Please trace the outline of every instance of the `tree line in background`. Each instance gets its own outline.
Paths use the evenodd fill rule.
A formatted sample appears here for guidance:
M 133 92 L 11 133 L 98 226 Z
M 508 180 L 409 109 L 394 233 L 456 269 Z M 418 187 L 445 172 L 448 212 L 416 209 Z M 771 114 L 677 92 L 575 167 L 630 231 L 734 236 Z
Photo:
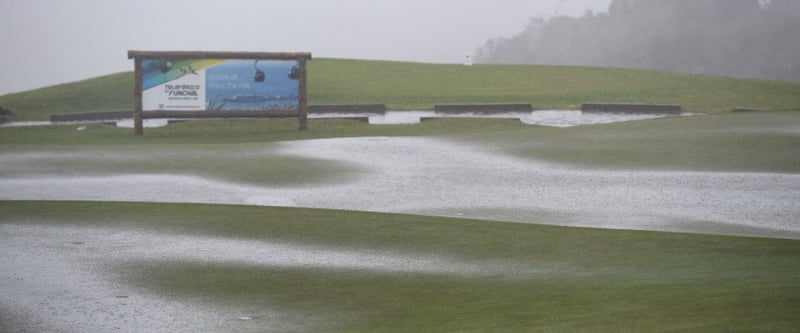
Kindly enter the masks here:
M 651 69 L 680 72 L 786 81 L 800 82 L 800 0 L 613 0 L 607 13 L 596 14 L 588 12 L 582 17 L 533 18 L 523 32 L 513 37 L 490 40 L 476 51 L 475 60 L 480 63 L 571 65 Z

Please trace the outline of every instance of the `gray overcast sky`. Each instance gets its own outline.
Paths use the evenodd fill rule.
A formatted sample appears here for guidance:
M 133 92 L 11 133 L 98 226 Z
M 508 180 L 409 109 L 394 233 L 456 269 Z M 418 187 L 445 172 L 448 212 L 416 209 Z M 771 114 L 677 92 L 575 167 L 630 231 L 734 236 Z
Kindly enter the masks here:
M 611 0 L 315 0 L 72 0 L 1 0 L 0 9 L 0 95 L 118 72 L 132 70 L 132 61 L 127 59 L 127 50 L 204 50 L 286 52 L 309 51 L 316 57 L 374 59 L 446 63 L 459 63 L 490 38 L 510 37 L 522 31 L 531 17 L 550 17 L 554 14 L 580 16 L 587 10 L 606 11 Z

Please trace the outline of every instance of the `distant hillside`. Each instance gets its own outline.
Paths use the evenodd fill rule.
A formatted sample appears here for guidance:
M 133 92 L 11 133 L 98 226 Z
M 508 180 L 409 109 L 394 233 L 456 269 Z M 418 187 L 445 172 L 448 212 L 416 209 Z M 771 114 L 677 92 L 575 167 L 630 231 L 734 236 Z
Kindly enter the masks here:
M 125 72 L 69 83 L 23 92 L 0 96 L 0 105 L 15 112 L 12 121 L 23 121 L 48 120 L 50 115 L 54 114 L 133 109 L 133 72 Z
M 726 111 L 736 107 L 749 107 L 769 109 L 800 108 L 800 84 L 727 78 L 653 71 L 606 68 L 516 65 L 480 65 L 472 66 L 376 61 L 327 59 L 315 59 L 309 63 L 309 99 L 312 104 L 343 103 L 384 103 L 391 109 L 431 109 L 435 103 L 469 103 L 520 102 L 531 103 L 540 108 L 563 109 L 576 109 L 583 101 L 661 103 L 681 104 L 686 110 Z M 53 114 L 119 110 L 130 110 L 133 106 L 133 76 L 130 71 L 66 84 L 0 96 L 0 106 L 12 110 L 15 114 L 13 121 L 47 120 Z

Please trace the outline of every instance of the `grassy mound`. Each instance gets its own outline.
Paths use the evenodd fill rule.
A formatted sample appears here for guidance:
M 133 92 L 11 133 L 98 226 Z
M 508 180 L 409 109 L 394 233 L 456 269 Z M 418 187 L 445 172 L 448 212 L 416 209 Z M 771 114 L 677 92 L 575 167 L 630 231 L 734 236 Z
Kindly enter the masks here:
M 510 102 L 531 103 L 542 109 L 577 109 L 583 101 L 610 102 L 667 103 L 682 105 L 686 110 L 727 111 L 735 107 L 748 107 L 768 109 L 800 108 L 800 84 L 726 78 L 652 71 L 603 68 L 519 65 L 482 65 L 470 66 L 358 60 L 316 59 L 309 63 L 309 99 L 312 104 L 347 103 L 385 103 L 391 110 L 430 109 L 437 103 L 477 103 Z M 133 106 L 133 74 L 127 72 L 24 92 L 0 96 L 0 105 L 15 112 L 14 121 L 46 120 L 53 114 L 119 110 L 130 110 Z
M 681 104 L 687 110 L 727 111 L 736 106 L 751 106 L 763 108 L 795 108 L 800 106 L 800 84 L 796 84 L 639 70 L 580 67 L 516 65 L 483 65 L 471 66 L 347 60 L 314 60 L 309 72 L 311 103 L 336 103 L 367 102 L 386 103 L 391 109 L 428 109 L 437 103 L 472 103 L 517 102 L 531 103 L 542 109 L 577 109 L 583 101 L 661 103 Z
M 36 121 L 49 120 L 50 115 L 56 114 L 121 110 L 132 110 L 134 104 L 133 93 L 133 73 L 118 73 L 96 78 L 23 92 L 0 96 L 0 105 L 13 111 L 15 115 L 9 120 L 14 121 Z

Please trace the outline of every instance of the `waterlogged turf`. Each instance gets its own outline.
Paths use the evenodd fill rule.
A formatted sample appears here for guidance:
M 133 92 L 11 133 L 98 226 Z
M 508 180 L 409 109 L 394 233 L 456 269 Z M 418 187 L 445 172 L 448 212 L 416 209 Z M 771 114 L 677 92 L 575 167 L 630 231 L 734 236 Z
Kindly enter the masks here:
M 687 331 L 710 332 L 750 331 L 791 332 L 800 326 L 800 244 L 795 240 L 544 226 L 535 224 L 560 221 L 564 224 L 602 223 L 604 227 L 659 228 L 697 232 L 790 237 L 797 227 L 798 169 L 798 112 L 771 112 L 667 119 L 553 130 L 510 121 L 464 120 L 426 121 L 419 125 L 378 127 L 353 121 L 318 121 L 307 133 L 293 130 L 294 121 L 239 121 L 184 123 L 150 131 L 145 138 L 133 138 L 128 131 L 96 124 L 81 132 L 70 126 L 29 129 L 0 129 L 1 194 L 6 199 L 123 199 L 180 201 L 207 195 L 212 202 L 290 205 L 322 203 L 338 208 L 379 209 L 491 219 L 502 212 L 528 224 L 332 210 L 168 203 L 0 201 L 0 331 L 141 331 L 156 332 L 351 331 L 537 331 L 556 332 Z M 419 197 L 408 190 L 434 186 L 433 196 Z M 389 136 L 438 135 L 434 138 L 390 138 Z M 467 196 L 481 190 L 490 196 Z M 379 170 L 392 170 L 389 180 Z
M 29 149 L 7 149 L 0 152 L 3 157 L 0 178 L 95 177 L 106 177 L 130 175 L 179 175 L 212 178 L 244 185 L 265 185 L 278 186 L 290 184 L 299 185 L 310 183 L 333 183 L 347 180 L 359 171 L 359 167 L 329 160 L 302 158 L 285 154 L 277 151 L 274 146 L 263 146 L 185 145 L 179 147 L 171 146 L 143 147 L 139 146 L 87 149 L 79 147 L 53 147 L 33 150 Z
M 525 158 L 571 164 L 579 167 L 625 170 L 682 170 L 707 171 L 800 173 L 800 112 L 796 111 L 777 112 L 734 113 L 635 121 L 611 124 L 565 128 L 539 128 L 534 131 L 511 131 L 504 133 L 476 134 L 464 139 L 484 143 L 489 146 L 503 149 Z
M 618 332 L 623 331 L 794 331 L 800 324 L 800 242 L 788 240 L 572 228 L 343 211 L 211 205 L 0 201 L 1 282 L 0 327 L 5 331 L 100 331 L 109 330 L 162 332 L 343 331 L 353 332 L 478 331 Z
M 558 129 L 485 120 L 463 121 L 436 121 L 387 129 L 412 134 L 419 128 L 436 128 L 444 134 L 436 137 L 353 137 L 299 140 L 245 144 L 193 144 L 20 146 L 12 145 L 0 152 L 0 199 L 189 202 L 325 208 L 447 216 L 547 224 L 793 238 L 800 238 L 798 197 L 800 192 L 799 112 L 770 112 L 766 113 L 686 117 Z M 354 125 L 349 135 L 374 125 Z

